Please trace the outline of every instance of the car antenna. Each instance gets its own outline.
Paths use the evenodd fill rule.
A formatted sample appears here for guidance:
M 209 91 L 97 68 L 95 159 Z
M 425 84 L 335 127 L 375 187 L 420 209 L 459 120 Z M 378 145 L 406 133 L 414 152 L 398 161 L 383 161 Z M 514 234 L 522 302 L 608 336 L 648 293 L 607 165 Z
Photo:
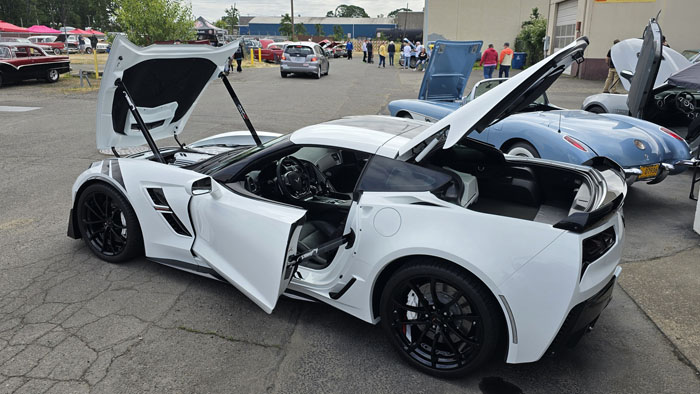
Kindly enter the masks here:
M 561 133 L 561 123 L 562 115 L 560 111 L 559 115 L 558 132 L 559 133 Z
M 241 116 L 243 120 L 251 134 L 255 142 L 258 147 L 262 147 L 263 145 L 257 133 L 248 116 L 236 94 L 224 73 L 220 73 L 219 76 L 222 80 L 233 101 Z

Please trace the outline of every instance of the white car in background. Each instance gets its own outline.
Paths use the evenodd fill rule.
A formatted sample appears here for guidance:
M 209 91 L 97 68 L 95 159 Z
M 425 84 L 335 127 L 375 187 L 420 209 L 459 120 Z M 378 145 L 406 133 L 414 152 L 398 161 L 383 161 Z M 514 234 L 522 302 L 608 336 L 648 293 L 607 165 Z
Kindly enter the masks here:
M 627 187 L 620 166 L 601 158 L 589 167 L 529 158 L 507 157 L 493 147 L 467 138 L 468 133 L 478 132 L 553 82 L 555 75 L 581 56 L 588 42 L 584 37 L 484 94 L 434 124 L 384 116 L 355 116 L 310 126 L 276 138 L 256 132 L 222 69 L 238 42 L 221 47 L 198 45 L 157 45 L 141 48 L 118 36 L 105 68 L 97 103 L 97 149 L 122 148 L 148 143 L 152 152 L 94 162 L 73 185 L 68 235 L 82 240 L 97 257 L 115 264 L 141 257 L 191 273 L 231 283 L 267 313 L 272 313 L 281 295 L 323 302 L 372 324 L 381 323 L 392 345 L 411 366 L 441 377 L 460 376 L 504 352 L 507 363 L 533 362 L 560 346 L 572 345 L 593 325 L 610 300 L 619 269 L 624 233 L 622 206 Z M 208 141 L 161 150 L 154 141 L 180 135 L 208 82 L 221 78 L 250 131 L 247 141 L 215 137 Z

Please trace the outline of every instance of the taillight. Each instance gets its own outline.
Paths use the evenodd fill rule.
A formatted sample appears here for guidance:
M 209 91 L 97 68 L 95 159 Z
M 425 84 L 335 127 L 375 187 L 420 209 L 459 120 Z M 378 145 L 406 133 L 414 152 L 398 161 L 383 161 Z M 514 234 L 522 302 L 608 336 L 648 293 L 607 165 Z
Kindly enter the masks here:
M 283 54 L 281 58 L 282 60 L 286 60 L 286 58 Z
M 588 151 L 584 145 L 580 142 L 572 137 L 567 135 L 568 136 L 564 136 L 564 140 L 565 140 L 572 145 L 578 149 L 584 152 L 586 152 Z
M 313 62 L 317 61 L 317 58 L 316 57 L 312 57 L 311 60 Z
M 661 131 L 680 141 L 684 141 L 684 139 L 680 136 L 671 130 L 665 127 L 659 127 L 660 131 Z
M 610 250 L 616 241 L 616 237 L 614 227 L 610 227 L 602 232 L 583 240 L 582 247 L 582 267 L 580 275 L 581 279 L 587 267 L 601 257 L 609 250 Z

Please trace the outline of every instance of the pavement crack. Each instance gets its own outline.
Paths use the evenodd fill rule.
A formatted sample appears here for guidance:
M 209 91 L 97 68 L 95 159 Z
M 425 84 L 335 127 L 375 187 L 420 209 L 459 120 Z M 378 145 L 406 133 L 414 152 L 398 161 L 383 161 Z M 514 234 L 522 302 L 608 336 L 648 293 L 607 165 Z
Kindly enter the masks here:
M 191 333 L 202 335 L 206 335 L 213 336 L 223 339 L 230 342 L 239 343 L 243 343 L 262 347 L 267 348 L 272 348 L 282 350 L 282 346 L 278 344 L 266 344 L 258 342 L 235 338 L 230 336 L 223 335 L 213 331 L 203 331 L 196 329 L 184 326 L 178 326 L 177 329 Z

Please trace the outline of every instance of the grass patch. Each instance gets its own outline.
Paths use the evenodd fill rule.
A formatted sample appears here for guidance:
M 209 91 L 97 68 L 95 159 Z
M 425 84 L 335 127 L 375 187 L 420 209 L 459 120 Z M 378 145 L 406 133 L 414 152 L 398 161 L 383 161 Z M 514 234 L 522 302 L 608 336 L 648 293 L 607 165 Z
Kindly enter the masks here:
M 269 348 L 273 348 L 281 350 L 283 348 L 279 345 L 275 344 L 266 344 L 239 339 L 228 336 L 223 335 L 216 332 L 210 331 L 203 331 L 188 327 L 184 326 L 178 326 L 177 329 L 191 333 L 203 335 L 207 335 L 217 337 L 225 340 L 230 342 L 239 343 L 244 343 Z
M 70 54 L 69 56 L 71 64 L 94 64 L 94 59 L 93 54 Z M 98 64 L 105 64 L 109 55 L 110 54 L 104 53 L 97 53 L 97 60 Z

